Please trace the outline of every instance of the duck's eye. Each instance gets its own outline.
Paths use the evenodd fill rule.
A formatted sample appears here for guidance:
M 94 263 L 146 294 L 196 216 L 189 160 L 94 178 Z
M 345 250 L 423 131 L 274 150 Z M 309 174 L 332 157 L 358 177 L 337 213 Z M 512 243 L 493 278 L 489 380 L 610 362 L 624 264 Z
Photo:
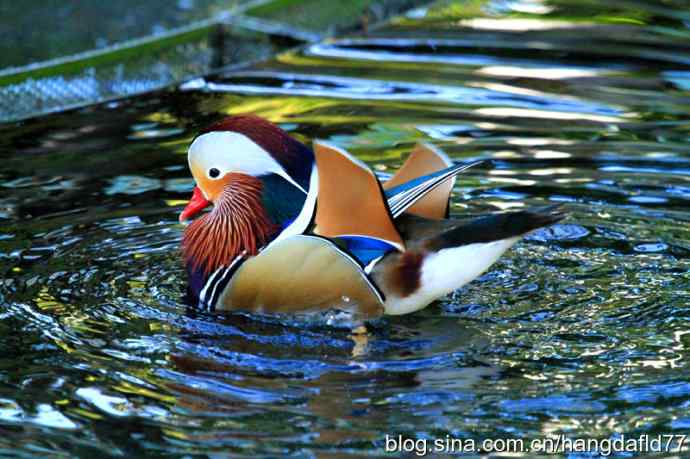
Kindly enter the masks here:
M 208 173 L 209 177 L 212 178 L 216 178 L 220 175 L 220 171 L 216 168 L 211 168 Z

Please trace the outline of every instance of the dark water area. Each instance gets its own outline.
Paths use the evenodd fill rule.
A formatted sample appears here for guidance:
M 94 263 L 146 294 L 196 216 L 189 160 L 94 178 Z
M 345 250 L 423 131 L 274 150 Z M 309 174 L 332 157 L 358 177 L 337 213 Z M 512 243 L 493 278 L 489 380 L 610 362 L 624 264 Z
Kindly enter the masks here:
M 384 455 L 385 434 L 431 439 L 539 438 L 562 434 L 572 438 L 690 433 L 690 28 L 690 7 L 682 1 L 477 1 L 447 2 L 415 11 L 367 33 L 314 44 L 239 73 L 192 81 L 181 88 L 0 127 L 0 455 L 4 457 L 235 457 L 352 457 Z M 192 314 L 184 304 L 185 275 L 178 251 L 183 228 L 176 219 L 193 186 L 186 164 L 186 149 L 197 130 L 224 115 L 250 112 L 269 118 L 301 139 L 324 138 L 353 152 L 383 176 L 394 172 L 417 140 L 431 141 L 458 161 L 492 160 L 463 174 L 453 193 L 452 214 L 460 216 L 562 202 L 570 213 L 565 221 L 526 237 L 478 280 L 417 314 L 378 320 L 365 337 L 321 324 L 285 323 L 239 315 L 220 317 Z M 683 457 L 682 453 L 660 453 L 656 457 Z M 575 452 L 567 457 L 598 457 Z

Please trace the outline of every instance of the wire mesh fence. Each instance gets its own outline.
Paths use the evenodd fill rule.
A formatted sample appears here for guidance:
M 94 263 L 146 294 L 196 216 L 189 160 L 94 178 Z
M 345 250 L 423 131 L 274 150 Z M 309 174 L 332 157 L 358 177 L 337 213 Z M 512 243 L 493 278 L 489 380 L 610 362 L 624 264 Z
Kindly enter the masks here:
M 161 88 L 224 68 L 250 64 L 301 43 L 318 40 L 333 33 L 379 21 L 421 2 L 413 0 L 359 0 L 351 2 L 323 2 L 319 0 L 178 0 L 176 8 L 185 14 L 170 12 L 166 6 L 174 2 L 148 2 L 120 17 L 116 12 L 128 3 L 121 1 L 116 9 L 104 6 L 102 18 L 90 2 L 50 2 L 38 7 L 29 6 L 26 11 L 0 4 L 0 17 L 14 19 L 0 35 L 6 35 L 3 50 L 5 58 L 0 57 L 0 122 L 11 122 L 47 113 L 129 96 Z M 77 18 L 57 32 L 58 49 L 45 49 L 53 46 L 49 31 L 36 35 L 33 30 L 18 49 L 12 50 L 11 43 L 25 36 L 17 28 L 28 24 L 36 18 L 54 22 L 69 14 Z M 80 27 L 79 18 L 90 23 L 86 29 L 103 26 L 102 34 L 111 40 L 133 33 L 152 32 L 140 38 L 103 45 L 102 38 L 76 31 L 71 42 L 72 27 Z M 63 49 L 69 51 L 78 50 L 90 44 L 95 48 L 49 59 L 43 59 Z M 205 18 L 183 22 L 206 14 Z M 17 67 L 7 67 L 17 63 L 27 64 Z M 31 61 L 31 55 L 43 60 Z M 72 43 L 80 39 L 85 43 Z

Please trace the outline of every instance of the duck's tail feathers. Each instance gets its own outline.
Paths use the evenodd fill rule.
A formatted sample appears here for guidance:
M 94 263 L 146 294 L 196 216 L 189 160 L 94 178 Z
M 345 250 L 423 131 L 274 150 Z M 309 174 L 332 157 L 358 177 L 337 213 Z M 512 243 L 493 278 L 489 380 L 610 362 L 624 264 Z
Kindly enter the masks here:
M 539 228 L 553 224 L 563 219 L 565 215 L 560 204 L 517 211 L 480 217 L 461 222 L 456 226 L 427 241 L 426 248 L 431 251 L 437 251 L 442 249 L 477 243 L 485 243 L 519 237 Z
M 528 210 L 481 217 L 464 221 L 458 221 L 457 225 L 437 236 L 431 237 L 419 245 L 403 253 L 390 253 L 373 267 L 372 274 L 387 298 L 384 306 L 387 314 L 404 314 L 418 310 L 439 298 L 475 279 L 487 270 L 506 251 L 528 232 L 556 222 L 564 217 L 556 205 Z

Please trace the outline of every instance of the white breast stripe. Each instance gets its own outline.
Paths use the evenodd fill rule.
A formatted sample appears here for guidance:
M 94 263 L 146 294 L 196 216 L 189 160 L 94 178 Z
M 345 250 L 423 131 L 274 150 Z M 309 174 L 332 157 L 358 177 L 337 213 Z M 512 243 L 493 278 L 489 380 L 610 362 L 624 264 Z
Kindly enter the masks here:
M 246 250 L 234 258 L 229 266 L 224 267 L 222 274 L 214 279 L 212 285 L 206 285 L 211 288 L 211 296 L 207 298 L 203 308 L 212 313 L 216 308 L 216 301 L 218 301 L 218 297 L 227 283 L 240 265 L 240 262 L 244 260 L 245 255 L 248 255 Z
M 235 258 L 231 264 L 224 272 L 217 282 L 213 290 L 208 307 L 208 311 L 212 313 L 215 309 L 220 296 L 237 270 L 245 260 L 246 251 L 239 256 Z
M 205 304 L 206 306 L 206 294 L 209 288 L 215 284 L 215 280 L 219 275 L 226 267 L 225 266 L 221 266 L 212 274 L 206 282 L 199 296 L 199 304 L 202 309 L 206 309 Z
M 227 274 L 229 267 L 225 267 L 220 275 L 216 277 L 216 279 L 211 287 L 210 296 L 205 300 L 204 305 L 204 309 L 210 312 L 215 309 L 214 304 L 214 298 L 216 295 L 218 287 Z

